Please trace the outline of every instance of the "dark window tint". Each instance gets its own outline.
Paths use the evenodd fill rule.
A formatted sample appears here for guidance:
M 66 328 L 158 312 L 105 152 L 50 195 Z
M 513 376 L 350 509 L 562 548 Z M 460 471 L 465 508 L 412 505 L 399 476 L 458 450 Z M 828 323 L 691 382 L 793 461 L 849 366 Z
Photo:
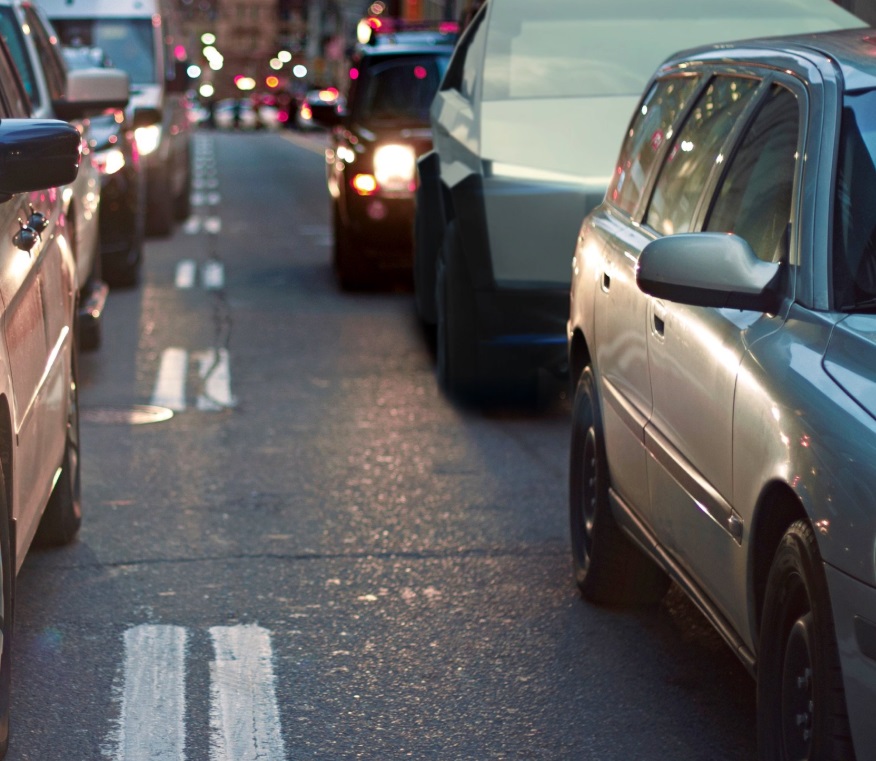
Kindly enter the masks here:
M 55 100 L 62 99 L 66 93 L 66 69 L 57 39 L 49 36 L 46 28 L 31 6 L 25 6 L 24 10 L 27 23 L 34 41 L 39 59 L 45 75 L 50 99 Z
M 646 221 L 656 231 L 665 235 L 689 231 L 701 196 L 713 168 L 725 158 L 721 152 L 723 145 L 758 84 L 756 80 L 717 76 L 706 88 L 692 109 L 681 131 L 672 143 L 655 187 Z
M 486 41 L 486 11 L 482 10 L 466 30 L 455 49 L 449 69 L 442 85 L 444 89 L 456 89 L 468 100 L 473 102 L 475 86 L 478 79 L 482 63 Z
M 846 94 L 844 101 L 834 202 L 833 257 L 834 291 L 839 307 L 850 307 L 854 302 L 876 297 L 876 90 L 855 94 Z
M 419 56 L 394 58 L 385 62 L 373 65 L 361 74 L 361 80 L 358 84 L 352 106 L 353 118 L 368 122 L 428 123 L 430 106 L 446 68 L 449 56 Z
M 787 249 L 788 241 L 786 233 L 789 227 L 797 154 L 799 126 L 799 111 L 796 97 L 785 88 L 774 85 L 735 153 L 723 179 L 705 230 L 734 233 L 747 240 L 759 258 L 768 261 L 780 261 Z
M 15 70 L 15 63 L 11 60 L 7 50 L 3 48 L 0 52 L 0 83 L 2 83 L 3 98 L 0 98 L 0 118 L 26 118 L 30 116 L 30 105 L 25 94 L 19 77 Z
M 38 106 L 42 103 L 33 67 L 25 46 L 24 34 L 11 6 L 0 7 L 0 34 L 10 51 L 23 83 L 26 92 L 32 104 Z
M 689 100 L 700 80 L 695 77 L 665 79 L 654 84 L 639 107 L 622 147 L 619 160 L 607 196 L 617 206 L 631 213 L 635 210 L 656 159 L 663 144 L 672 137 L 671 132 L 672 125 Z
M 152 20 L 146 19 L 111 18 L 113 19 L 57 19 L 52 22 L 60 37 L 63 45 L 71 47 L 91 47 L 100 48 L 111 66 L 121 69 L 127 73 L 132 84 L 147 84 L 157 82 L 156 64 Z

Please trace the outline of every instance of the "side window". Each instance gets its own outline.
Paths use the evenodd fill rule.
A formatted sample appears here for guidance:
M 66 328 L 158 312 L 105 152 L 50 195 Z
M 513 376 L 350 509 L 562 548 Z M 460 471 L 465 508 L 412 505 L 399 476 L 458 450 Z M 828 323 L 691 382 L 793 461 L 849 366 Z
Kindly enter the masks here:
M 713 167 L 724 160 L 721 150 L 728 136 L 759 83 L 758 80 L 728 77 L 716 77 L 706 88 L 691 111 L 683 127 L 671 146 L 657 181 L 645 222 L 658 233 L 666 235 L 690 231 L 698 203 Z
M 474 100 L 474 90 L 481 66 L 486 38 L 486 26 L 484 22 L 486 11 L 482 10 L 475 18 L 456 47 L 451 62 L 444 79 L 441 89 L 456 89 L 469 101 Z
M 4 46 L 0 45 L 4 49 L 0 50 L 0 87 L 5 97 L 0 98 L 0 118 L 26 118 L 30 116 L 30 108 L 28 103 L 19 78 L 15 71 L 15 65 Z
M 43 22 L 30 6 L 24 7 L 27 22 L 37 49 L 37 53 L 44 71 L 49 92 L 49 97 L 53 100 L 62 99 L 66 93 L 66 71 L 59 48 L 59 44 L 56 37 L 49 37 Z
M 12 6 L 0 7 L 0 33 L 10 52 L 21 77 L 25 90 L 31 102 L 38 106 L 41 102 L 39 90 L 30 58 L 25 47 L 24 33 L 14 13 Z
M 796 96 L 784 87 L 773 85 L 757 115 L 743 137 L 719 186 L 717 196 L 704 229 L 710 231 L 735 233 L 746 240 L 760 259 L 772 262 L 782 259 L 788 248 L 787 232 L 790 220 L 797 157 L 800 114 Z
M 642 102 L 634 118 L 621 150 L 618 164 L 606 197 L 620 208 L 630 213 L 634 211 L 647 182 L 649 175 L 664 142 L 672 137 L 672 125 L 685 107 L 700 81 L 698 77 L 673 77 L 655 83 Z

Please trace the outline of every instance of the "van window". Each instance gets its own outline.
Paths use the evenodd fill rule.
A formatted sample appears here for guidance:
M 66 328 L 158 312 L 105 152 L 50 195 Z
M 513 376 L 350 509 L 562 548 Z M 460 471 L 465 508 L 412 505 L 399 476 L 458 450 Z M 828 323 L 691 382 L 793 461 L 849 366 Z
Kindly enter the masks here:
M 0 8 L 0 34 L 7 46 L 18 70 L 27 95 L 34 107 L 41 105 L 42 101 L 32 63 L 25 46 L 25 42 L 21 26 L 15 16 L 13 7 L 4 6 Z
M 691 110 L 684 125 L 671 145 L 657 180 L 645 222 L 658 233 L 666 235 L 690 231 L 698 204 L 714 167 L 723 162 L 722 149 L 730 133 L 759 84 L 759 80 L 733 77 L 716 77 L 706 88 Z
M 54 37 L 50 38 L 46 27 L 31 6 L 23 6 L 26 22 L 30 29 L 39 60 L 43 70 L 49 92 L 50 99 L 58 100 L 66 96 L 66 68 L 57 41 Z
M 655 83 L 640 105 L 623 144 L 618 163 L 606 197 L 614 204 L 629 213 L 634 213 L 656 160 L 666 140 L 671 139 L 671 128 L 689 101 L 700 81 L 699 77 L 673 77 Z
M 54 19 L 52 23 L 59 35 L 62 44 L 67 47 L 93 47 L 101 49 L 112 66 L 121 69 L 128 74 L 131 84 L 152 84 L 157 83 L 153 30 L 151 19 L 137 18 L 108 18 L 106 19 Z

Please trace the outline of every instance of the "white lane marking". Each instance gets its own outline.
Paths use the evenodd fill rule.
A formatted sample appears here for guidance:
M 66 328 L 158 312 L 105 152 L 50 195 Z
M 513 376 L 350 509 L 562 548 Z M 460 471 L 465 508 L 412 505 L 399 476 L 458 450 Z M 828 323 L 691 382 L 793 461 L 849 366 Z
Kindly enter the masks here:
M 182 411 L 186 409 L 185 394 L 185 388 L 188 371 L 188 359 L 187 352 L 180 348 L 168 348 L 163 351 L 161 356 L 159 370 L 151 400 L 151 405 L 165 407 L 175 411 Z
M 199 375 L 203 382 L 203 390 L 197 399 L 196 406 L 199 411 L 217 411 L 233 407 L 236 403 L 231 391 L 230 366 L 229 354 L 227 349 L 222 348 L 195 353 L 194 357 L 199 363 Z
M 204 225 L 203 225 L 205 232 L 212 234 L 218 234 L 222 228 L 221 218 L 213 216 L 214 217 L 207 217 L 204 221 Z
M 199 232 L 201 225 L 201 219 L 196 216 L 190 216 L 186 221 L 183 226 L 184 233 L 189 234 L 195 234 Z
M 194 286 L 197 270 L 196 261 L 187 259 L 180 261 L 177 265 L 175 273 L 175 286 L 180 289 L 189 289 Z
M 206 204 L 214 206 L 219 204 L 221 200 L 221 195 L 217 192 L 211 192 L 206 195 Z
M 275 677 L 272 664 L 272 651 L 269 631 L 260 626 L 210 627 L 216 659 L 211 665 L 211 726 L 212 732 L 211 761 L 274 761 L 286 758 L 275 691 Z
M 224 266 L 221 261 L 210 260 L 203 264 L 201 277 L 204 288 L 208 290 L 221 290 L 224 286 Z
M 185 761 L 185 654 L 187 635 L 185 628 L 174 626 L 140 625 L 125 631 L 124 689 L 120 715 L 116 761 Z

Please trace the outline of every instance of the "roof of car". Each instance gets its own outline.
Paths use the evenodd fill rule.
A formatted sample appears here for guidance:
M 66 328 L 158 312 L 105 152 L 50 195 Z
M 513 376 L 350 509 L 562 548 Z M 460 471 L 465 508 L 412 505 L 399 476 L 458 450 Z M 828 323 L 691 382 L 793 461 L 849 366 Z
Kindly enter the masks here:
M 667 63 L 678 63 L 686 59 L 718 56 L 737 59 L 747 51 L 762 51 L 768 55 L 770 51 L 789 53 L 798 53 L 814 52 L 835 62 L 842 74 L 846 91 L 876 88 L 876 28 L 856 28 L 810 34 L 802 34 L 763 38 L 729 44 L 719 44 L 680 53 Z

